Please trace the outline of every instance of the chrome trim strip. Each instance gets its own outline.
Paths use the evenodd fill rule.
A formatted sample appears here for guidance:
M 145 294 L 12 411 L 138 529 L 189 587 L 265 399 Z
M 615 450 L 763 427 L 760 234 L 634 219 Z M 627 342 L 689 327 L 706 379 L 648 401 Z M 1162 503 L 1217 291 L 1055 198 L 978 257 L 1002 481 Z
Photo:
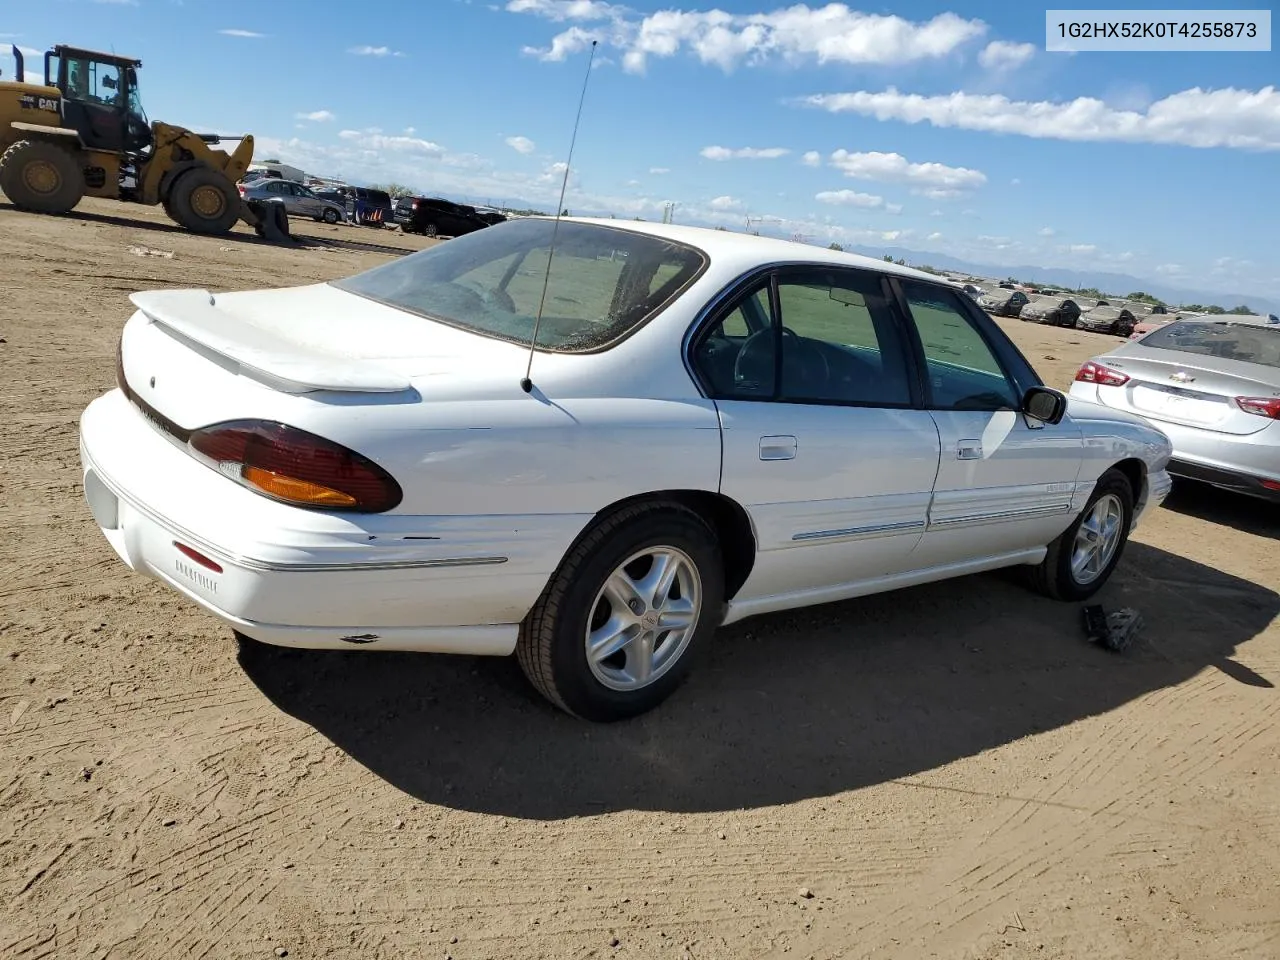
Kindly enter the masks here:
M 930 529 L 938 527 L 947 528 L 971 524 L 1017 520 L 1053 516 L 1070 512 L 1072 508 L 1070 500 L 1044 506 L 966 515 L 959 517 L 938 519 L 930 518 L 928 525 Z
M 509 558 L 504 556 L 492 556 L 385 561 L 316 563 L 312 562 L 292 563 L 259 560 L 232 553 L 207 541 L 141 503 L 134 497 L 121 491 L 101 470 L 87 450 L 81 438 L 81 459 L 114 495 L 153 522 L 178 536 L 190 546 L 214 558 L 243 568 L 271 572 L 354 572 L 497 565 L 508 562 Z
M 799 542 L 821 540 L 867 538 L 887 534 L 925 528 L 925 520 L 914 520 L 859 527 L 798 533 L 792 536 L 792 542 Z

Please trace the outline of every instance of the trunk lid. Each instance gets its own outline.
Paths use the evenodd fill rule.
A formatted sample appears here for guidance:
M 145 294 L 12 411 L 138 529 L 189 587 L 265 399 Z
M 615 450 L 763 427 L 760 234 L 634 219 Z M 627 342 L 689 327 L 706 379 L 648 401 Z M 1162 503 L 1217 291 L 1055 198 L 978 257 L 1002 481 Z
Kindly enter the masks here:
M 185 429 L 242 417 L 273 417 L 287 421 L 299 404 L 347 410 L 360 405 L 411 404 L 427 398 L 484 395 L 502 381 L 514 386 L 523 372 L 527 350 L 518 345 L 472 334 L 321 284 L 301 287 L 212 295 L 206 290 L 174 290 L 139 293 L 131 297 L 139 312 L 126 324 L 121 341 L 120 369 L 136 399 L 157 415 Z
M 1120 387 L 1099 387 L 1099 400 L 1108 406 L 1132 411 L 1152 420 L 1236 435 L 1252 434 L 1264 429 L 1274 421 L 1242 410 L 1235 402 L 1235 396 L 1268 397 L 1280 395 L 1280 372 L 1260 365 L 1210 356 L 1143 347 L 1139 344 L 1131 344 L 1094 361 L 1130 376 L 1130 380 Z

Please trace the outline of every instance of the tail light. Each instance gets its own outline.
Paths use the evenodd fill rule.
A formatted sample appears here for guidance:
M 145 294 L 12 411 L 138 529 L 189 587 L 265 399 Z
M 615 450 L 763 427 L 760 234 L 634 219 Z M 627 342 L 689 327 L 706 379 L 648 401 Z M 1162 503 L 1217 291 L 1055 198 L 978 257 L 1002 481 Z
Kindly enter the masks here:
M 242 184 L 237 184 L 237 188 L 241 198 L 245 197 L 246 193 L 246 187 Z
M 246 420 L 217 424 L 193 432 L 187 444 L 196 457 L 247 488 L 271 498 L 297 506 L 318 509 L 372 513 L 388 511 L 401 503 L 402 490 L 390 474 L 371 460 L 339 444 L 294 427 L 270 421 Z
M 1081 366 L 1074 378 L 1076 382 L 1094 383 L 1099 385 L 1112 386 L 1120 386 L 1126 383 L 1131 379 L 1128 375 L 1089 360 Z
M 1280 421 L 1280 397 L 1238 397 L 1234 400 L 1240 408 L 1248 413 Z

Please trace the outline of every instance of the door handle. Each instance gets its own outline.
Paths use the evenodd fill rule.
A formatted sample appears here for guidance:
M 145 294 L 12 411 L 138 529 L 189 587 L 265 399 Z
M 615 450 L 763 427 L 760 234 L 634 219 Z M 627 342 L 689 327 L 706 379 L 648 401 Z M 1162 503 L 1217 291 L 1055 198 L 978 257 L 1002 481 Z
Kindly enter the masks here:
M 796 437 L 788 435 L 780 435 L 776 436 L 765 436 L 760 438 L 759 456 L 762 461 L 781 460 L 787 460 L 794 459 L 797 453 L 798 445 Z
M 982 444 L 980 440 L 960 440 L 957 446 L 957 459 L 964 460 L 972 460 L 981 459 L 983 455 Z

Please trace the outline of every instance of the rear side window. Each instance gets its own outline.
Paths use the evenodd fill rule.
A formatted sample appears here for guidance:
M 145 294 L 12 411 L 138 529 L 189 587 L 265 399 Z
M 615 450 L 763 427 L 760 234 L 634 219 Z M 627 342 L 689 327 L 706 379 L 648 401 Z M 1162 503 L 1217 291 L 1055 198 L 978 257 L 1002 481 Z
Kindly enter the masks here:
M 1251 363 L 1280 369 L 1280 327 L 1230 322 L 1174 322 L 1158 328 L 1142 339 L 1141 346 Z

